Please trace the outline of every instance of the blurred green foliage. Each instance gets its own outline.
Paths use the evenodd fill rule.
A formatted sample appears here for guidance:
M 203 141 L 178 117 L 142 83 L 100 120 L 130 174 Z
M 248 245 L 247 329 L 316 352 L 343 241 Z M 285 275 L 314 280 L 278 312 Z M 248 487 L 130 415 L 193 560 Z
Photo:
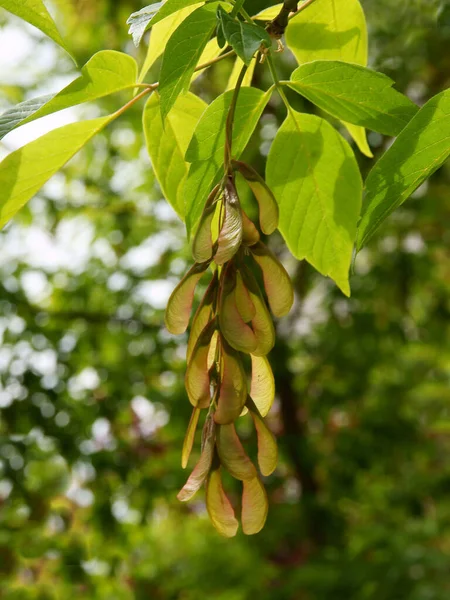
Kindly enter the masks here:
M 268 421 L 280 440 L 281 458 L 277 472 L 267 480 L 271 508 L 265 529 L 254 538 L 221 539 L 208 521 L 201 495 L 185 507 L 175 498 L 186 477 L 180 466 L 181 445 L 190 410 L 183 386 L 185 341 L 169 336 L 162 326 L 165 298 L 191 260 L 182 227 L 161 196 L 143 147 L 139 108 L 134 109 L 97 138 L 46 187 L 13 224 L 0 233 L 0 407 L 0 597 L 10 600 L 85 598 L 99 599 L 224 600 L 349 600 L 448 600 L 450 593 L 450 312 L 449 199 L 450 169 L 448 163 L 396 213 L 356 261 L 350 300 L 305 264 L 295 262 L 276 239 L 273 245 L 293 275 L 298 300 L 291 316 L 278 322 L 278 344 L 271 357 L 277 386 L 277 401 Z M 450 3 L 441 1 L 364 0 L 371 38 L 371 64 L 394 78 L 400 88 L 420 103 L 450 85 Z M 61 4 L 80 65 L 101 48 L 122 49 L 143 58 L 126 35 L 125 18 L 143 5 L 139 2 L 75 0 Z M 34 51 L 17 68 L 31 71 L 26 81 L 5 81 L 0 88 L 0 100 L 4 109 L 70 74 L 74 67 L 62 52 L 39 64 L 50 43 L 27 27 Z M 247 151 L 247 160 L 262 170 L 270 142 L 285 113 L 275 96 Z M 221 89 L 232 64 L 219 64 L 196 82 L 196 90 L 209 102 Z M 102 114 L 119 106 L 120 98 L 111 97 L 100 103 Z M 258 67 L 255 81 L 263 87 L 270 81 L 265 65 Z M 372 133 L 368 138 L 376 154 L 388 141 Z M 1 13 L 1 28 L 21 27 L 20 21 Z M 240 435 L 252 438 L 252 429 L 243 417 Z M 98 108 L 80 108 L 82 116 L 97 114 Z M 279 67 L 291 68 L 287 52 Z M 372 161 L 358 155 L 367 172 Z M 269 3 L 252 0 L 252 7 Z

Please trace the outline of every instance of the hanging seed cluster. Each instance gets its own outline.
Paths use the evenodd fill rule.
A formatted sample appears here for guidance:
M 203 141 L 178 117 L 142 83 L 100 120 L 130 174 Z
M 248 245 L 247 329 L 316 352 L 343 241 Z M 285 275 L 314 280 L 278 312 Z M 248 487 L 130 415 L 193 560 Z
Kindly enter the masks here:
M 241 518 L 244 534 L 254 534 L 261 530 L 266 520 L 268 508 L 267 497 L 260 475 L 269 476 L 277 465 L 277 444 L 263 418 L 269 411 L 274 399 L 274 379 L 267 357 L 275 342 L 275 332 L 270 310 L 275 317 L 287 315 L 293 303 L 293 290 L 288 274 L 275 256 L 260 239 L 260 231 L 269 236 L 278 226 L 278 206 L 273 195 L 262 178 L 249 165 L 232 160 L 232 169 L 212 191 L 206 203 L 192 246 L 195 263 L 174 290 L 168 302 L 165 319 L 167 328 L 173 335 L 185 332 L 189 324 L 196 284 L 207 273 L 212 273 L 212 278 L 192 321 L 187 351 L 186 391 L 193 408 L 182 451 L 182 467 L 186 467 L 192 448 L 201 410 L 208 411 L 203 427 L 200 459 L 177 497 L 182 501 L 190 500 L 206 481 L 206 506 L 213 524 L 220 533 L 230 537 L 236 535 L 238 524 L 233 507 L 222 487 L 221 467 L 243 483 Z M 259 473 L 245 451 L 235 428 L 235 421 L 246 412 L 250 413 L 257 433 Z M 259 224 L 255 225 L 242 209 L 235 185 L 235 171 L 240 171 L 253 192 L 259 206 Z

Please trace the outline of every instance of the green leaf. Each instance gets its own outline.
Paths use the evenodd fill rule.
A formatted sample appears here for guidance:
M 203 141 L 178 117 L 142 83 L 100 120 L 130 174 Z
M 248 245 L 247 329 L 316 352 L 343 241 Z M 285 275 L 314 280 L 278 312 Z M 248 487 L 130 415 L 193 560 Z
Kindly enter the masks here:
M 368 52 L 367 29 L 364 13 L 358 0 L 347 0 L 343 3 L 339 0 L 316 0 L 305 10 L 300 12 L 290 20 L 289 25 L 286 30 L 286 42 L 300 64 L 318 60 L 338 60 L 367 66 Z M 353 124 L 348 129 L 361 152 L 368 156 L 372 156 L 367 144 L 365 131 L 361 128 L 356 129 Z
M 191 5 L 199 3 L 199 0 L 165 0 L 167 1 L 158 2 L 145 7 L 138 11 L 131 14 L 127 21 L 130 26 L 129 31 L 133 38 L 133 42 L 137 46 L 139 45 L 145 32 L 152 26 L 173 14 Z
M 358 251 L 365 244 L 382 222 L 399 206 L 430 176 L 441 166 L 450 154 L 450 89 L 435 96 L 425 104 L 375 165 L 369 174 L 365 184 L 365 199 L 363 215 L 358 229 L 357 244 Z
M 211 103 L 203 114 L 198 124 L 193 137 L 186 153 L 186 160 L 192 162 L 185 186 L 186 210 L 186 225 L 189 236 L 199 221 L 207 197 L 213 187 L 220 177 L 223 166 L 223 158 L 225 138 L 225 123 L 233 92 L 229 90 L 217 98 Z M 252 134 L 271 95 L 271 89 L 264 93 L 258 89 L 250 87 L 241 89 L 238 97 L 233 130 L 233 156 L 238 158 L 245 148 Z
M 95 135 L 118 115 L 115 114 L 92 120 L 69 124 L 54 130 L 8 155 L 0 164 L 0 187 L 2 191 L 2 199 L 0 203 L 0 227 L 4 226 L 36 193 L 51 177 Z
M 128 32 L 132 36 L 135 46 L 138 47 L 144 34 L 150 26 L 150 23 L 152 19 L 165 4 L 164 0 L 160 2 L 156 2 L 141 9 L 131 14 L 126 23 L 130 26 Z
M 17 127 L 36 112 L 43 106 L 51 100 L 54 96 L 52 93 L 47 95 L 38 97 L 20 103 L 14 106 L 10 109 L 4 112 L 0 117 L 0 140 L 4 138 L 8 133 Z
M 12 130 L 19 126 L 50 114 L 81 103 L 94 100 L 119 91 L 133 87 L 136 82 L 137 74 L 137 65 L 135 60 L 127 54 L 111 50 L 105 50 L 97 53 L 82 67 L 80 76 L 61 91 L 55 95 L 43 96 L 20 104 L 5 112 L 0 118 L 0 139 Z
M 248 66 L 253 56 L 259 49 L 262 43 L 268 48 L 271 46 L 271 39 L 268 33 L 261 27 L 255 24 L 245 23 L 228 15 L 220 5 L 217 10 L 217 18 L 225 39 L 244 63 Z
M 188 89 L 192 75 L 205 46 L 214 29 L 215 17 L 210 6 L 197 9 L 185 19 L 172 35 L 168 41 L 164 52 L 161 69 L 159 90 L 161 103 L 161 113 L 163 121 L 176 101 L 177 97 Z
M 10 12 L 26 21 L 40 30 L 65 50 L 68 54 L 72 56 L 71 52 L 67 44 L 61 35 L 55 23 L 42 0 L 0 0 L 0 6 Z
M 178 98 L 173 108 L 167 117 L 164 126 L 161 117 L 159 96 L 155 92 L 146 103 L 143 115 L 143 125 L 147 148 L 155 174 L 165 197 L 180 217 L 184 219 L 185 202 L 184 197 L 184 184 L 189 168 L 189 164 L 185 162 L 185 153 L 196 126 L 207 105 L 199 98 L 193 94 L 189 93 Z
M 194 6 L 190 6 L 172 15 L 161 22 L 156 24 L 152 29 L 146 57 L 138 78 L 139 83 L 143 81 L 146 75 L 155 62 L 163 52 L 170 37 L 187 16 L 191 14 L 196 8 L 195 4 Z
M 291 81 L 286 82 L 290 87 L 333 116 L 348 122 L 368 128 L 386 135 L 397 136 L 419 109 L 414 103 L 401 93 L 392 88 L 393 80 L 383 74 L 359 65 L 327 60 L 309 63 L 302 65 L 291 74 Z
M 300 12 L 291 19 L 286 30 L 286 42 L 300 64 L 318 60 L 338 60 L 366 65 L 368 49 L 367 38 L 367 31 L 364 13 L 358 0 L 316 0 L 305 10 Z
M 350 146 L 328 122 L 314 115 L 301 114 L 292 110 L 278 132 L 272 145 L 267 162 L 266 178 L 280 206 L 280 223 L 279 228 L 291 251 L 299 259 L 306 258 L 319 272 L 332 278 L 346 295 L 350 293 L 348 275 L 361 203 L 362 184 L 358 166 Z

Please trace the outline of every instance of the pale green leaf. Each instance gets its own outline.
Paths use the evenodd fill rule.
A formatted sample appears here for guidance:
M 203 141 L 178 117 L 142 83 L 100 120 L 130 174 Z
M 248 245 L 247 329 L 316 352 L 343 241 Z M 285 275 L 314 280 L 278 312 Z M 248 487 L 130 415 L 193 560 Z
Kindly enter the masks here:
M 361 153 L 370 158 L 373 158 L 373 154 L 370 147 L 368 143 L 366 130 L 362 127 L 343 121 L 343 125 L 345 126 L 351 137 L 352 137 Z
M 158 23 L 153 27 L 151 32 L 147 54 L 145 60 L 138 77 L 138 83 L 142 82 L 149 70 L 164 51 L 167 43 L 171 36 L 178 27 L 195 9 L 199 7 L 202 3 L 195 5 L 189 6 Z
M 255 20 L 270 21 L 276 18 L 284 4 L 278 4 L 273 6 L 266 8 L 259 12 L 252 18 Z
M 184 156 L 195 127 L 207 105 L 199 98 L 193 94 L 189 93 L 178 98 L 173 108 L 167 117 L 164 126 L 161 118 L 159 96 L 155 93 L 148 100 L 143 115 L 143 124 L 146 143 L 154 171 L 164 196 L 180 217 L 184 219 L 185 204 L 184 199 L 184 184 L 189 168 L 189 164 L 185 162 Z
M 233 66 L 233 69 L 228 80 L 226 90 L 232 90 L 235 88 L 239 75 L 244 64 L 242 60 L 237 56 Z M 251 61 L 242 81 L 241 87 L 247 87 L 251 85 L 256 64 L 256 56 Z
M 45 5 L 43 0 L 0 0 L 0 6 L 10 12 L 26 21 L 40 30 L 54 41 L 67 52 L 71 54 L 69 47 L 66 42 L 62 37 L 55 23 Z
M 150 23 L 152 19 L 159 11 L 166 2 L 162 1 L 151 4 L 131 14 L 126 23 L 130 26 L 128 32 L 132 37 L 136 47 L 139 45 L 146 30 L 150 27 Z
M 14 106 L 10 109 L 4 112 L 0 117 L 0 140 L 10 132 L 21 124 L 29 117 L 36 113 L 39 109 L 51 100 L 55 96 L 52 94 L 48 94 L 48 95 L 37 97 L 20 103 Z
M 161 113 L 163 120 L 170 111 L 179 95 L 187 91 L 190 83 L 191 77 L 208 40 L 212 33 L 215 25 L 215 17 L 212 4 L 209 8 L 203 7 L 197 9 L 183 21 L 168 40 L 164 53 L 161 69 L 159 90 Z
M 271 39 L 268 33 L 259 25 L 243 22 L 229 15 L 219 6 L 217 10 L 217 15 L 219 26 L 227 43 L 234 49 L 236 53 L 246 65 L 249 65 L 252 58 L 259 49 L 262 44 L 268 49 L 271 45 Z
M 286 30 L 286 42 L 300 64 L 306 63 L 317 60 L 338 60 L 366 66 L 368 55 L 368 43 L 367 28 L 364 13 L 360 4 L 359 0 L 316 0 L 305 10 L 300 12 L 291 19 Z M 352 125 L 348 129 L 361 151 L 368 156 L 372 156 L 368 147 L 364 130 L 358 126 Z
M 366 65 L 368 48 L 367 41 L 367 30 L 363 11 L 358 0 L 316 0 L 305 10 L 300 12 L 291 19 L 286 30 L 286 42 L 300 64 L 317 60 L 338 60 Z
M 186 153 L 186 159 L 192 162 L 185 186 L 186 216 L 186 226 L 189 234 L 193 231 L 201 215 L 207 196 L 219 179 L 223 162 L 226 117 L 231 100 L 233 92 L 229 91 L 214 100 L 203 114 L 198 124 L 191 142 Z M 252 134 L 271 95 L 271 89 L 264 93 L 261 90 L 251 87 L 241 89 L 237 102 L 233 131 L 233 143 L 232 154 L 237 158 L 244 150 Z
M 383 74 L 359 65 L 336 61 L 326 61 L 316 61 L 302 65 L 293 72 L 290 81 L 286 82 L 290 87 L 333 116 L 342 120 L 371 129 L 386 135 L 397 136 L 419 109 L 414 103 L 401 93 L 392 88 L 393 80 Z
M 450 90 L 446 90 L 428 101 L 400 134 L 393 144 L 382 156 L 370 172 L 365 184 L 365 199 L 363 215 L 358 229 L 357 246 L 358 251 L 364 245 L 383 221 L 399 206 L 431 175 L 441 166 L 450 154 Z
M 167 0 L 149 5 L 136 12 L 131 14 L 127 22 L 130 26 L 129 31 L 136 46 L 140 44 L 143 35 L 148 29 L 169 16 L 193 4 L 198 4 L 198 0 Z
M 4 226 L 36 193 L 54 174 L 96 134 L 117 116 L 111 115 L 102 118 L 70 124 L 54 130 L 8 155 L 0 164 L 0 187 L 2 191 L 2 199 L 0 203 L 0 227 Z
M 124 89 L 132 88 L 136 82 L 137 74 L 137 65 L 135 60 L 127 54 L 111 50 L 104 50 L 97 53 L 82 67 L 80 76 L 61 91 L 55 95 L 45 96 L 24 102 L 4 113 L 0 118 L 0 139 L 12 130 L 19 126 L 50 114 L 78 104 L 97 99 Z
M 361 203 L 362 185 L 359 169 L 352 151 L 348 144 L 336 130 L 325 120 L 313 115 L 298 113 L 292 110 L 278 132 L 272 145 L 267 162 L 266 179 L 280 206 L 280 221 L 279 228 L 293 254 L 299 259 L 306 258 L 319 272 L 332 278 L 345 294 L 349 295 L 348 275 Z

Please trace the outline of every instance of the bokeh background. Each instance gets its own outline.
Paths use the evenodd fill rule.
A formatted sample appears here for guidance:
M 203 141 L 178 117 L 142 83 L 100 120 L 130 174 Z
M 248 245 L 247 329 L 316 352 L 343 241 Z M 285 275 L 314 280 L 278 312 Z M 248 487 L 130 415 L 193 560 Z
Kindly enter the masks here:
M 281 455 L 278 470 L 266 481 L 271 505 L 267 525 L 258 536 L 222 539 L 209 524 L 201 492 L 187 507 L 175 499 L 187 476 L 180 466 L 181 445 L 190 410 L 183 387 L 185 339 L 171 336 L 163 328 L 163 310 L 170 291 L 191 261 L 183 226 L 163 199 L 144 148 L 140 107 L 135 107 L 96 138 L 59 173 L 0 234 L 0 597 L 8 599 L 215 600 L 449 600 L 450 584 L 450 163 L 446 164 L 394 214 L 356 261 L 350 300 L 306 264 L 294 261 L 276 235 L 271 243 L 293 276 L 297 299 L 291 315 L 277 323 L 277 345 L 271 356 L 277 387 L 277 400 L 268 420 L 279 441 Z M 441 0 L 363 0 L 370 33 L 370 64 L 394 78 L 398 88 L 420 104 L 450 85 L 450 2 Z M 5 109 L 25 99 L 60 89 L 76 76 L 75 66 L 61 50 L 32 27 L 0 9 L 0 108 Z M 58 0 L 59 16 L 81 65 L 102 48 L 122 49 L 143 62 L 145 46 L 136 51 L 127 34 L 126 17 L 145 3 L 135 0 Z M 104 114 L 119 107 L 126 97 L 114 96 L 96 103 L 64 111 L 11 133 L 0 146 L 2 155 L 60 124 Z M 245 154 L 263 174 L 265 156 L 285 110 L 275 94 Z M 194 90 L 209 101 L 221 92 L 233 64 L 224 60 L 196 81 Z M 376 156 L 388 146 L 389 140 L 371 133 L 368 140 Z M 266 65 L 258 66 L 254 84 L 265 88 L 270 80 Z M 293 64 L 288 52 L 278 59 L 278 68 L 287 76 Z M 239 433 L 254 446 L 254 432 L 244 417 Z M 248 0 L 248 10 L 255 12 L 270 2 Z M 373 162 L 356 152 L 364 173 Z M 313 108 L 296 97 L 302 111 Z M 147 81 L 158 78 L 157 64 Z

